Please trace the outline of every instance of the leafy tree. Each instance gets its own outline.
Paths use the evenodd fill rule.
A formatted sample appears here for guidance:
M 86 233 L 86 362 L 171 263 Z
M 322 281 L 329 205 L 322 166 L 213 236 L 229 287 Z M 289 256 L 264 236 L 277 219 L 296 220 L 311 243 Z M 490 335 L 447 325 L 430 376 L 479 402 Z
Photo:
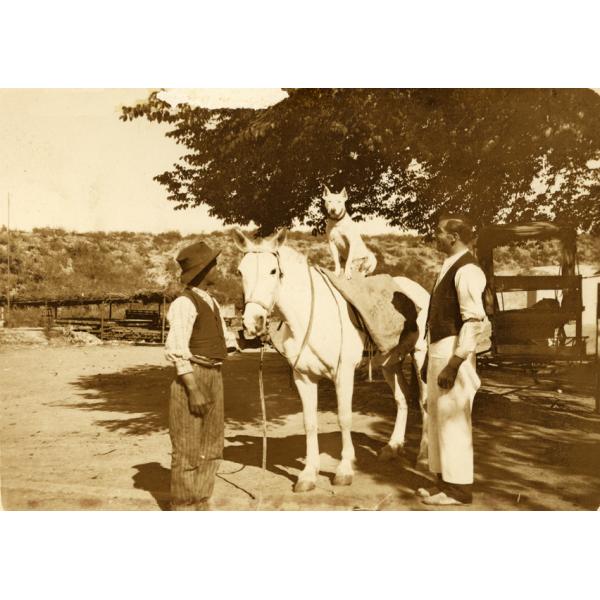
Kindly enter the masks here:
M 173 126 L 167 134 L 185 147 L 186 152 L 173 168 L 155 178 L 168 189 L 168 196 L 178 210 L 206 203 L 212 215 L 222 218 L 226 224 L 255 222 L 263 235 L 278 227 L 292 225 L 299 220 L 321 231 L 325 221 L 318 201 L 323 184 L 349 190 L 349 207 L 355 218 L 380 215 L 401 228 L 429 232 L 439 209 L 468 212 L 476 223 L 509 222 L 544 218 L 577 225 L 583 231 L 600 232 L 600 169 L 588 167 L 600 158 L 600 96 L 590 89 L 292 89 L 285 100 L 264 110 L 236 109 L 209 110 L 184 104 L 172 107 L 153 92 L 145 102 L 122 110 L 123 121 L 142 117 Z

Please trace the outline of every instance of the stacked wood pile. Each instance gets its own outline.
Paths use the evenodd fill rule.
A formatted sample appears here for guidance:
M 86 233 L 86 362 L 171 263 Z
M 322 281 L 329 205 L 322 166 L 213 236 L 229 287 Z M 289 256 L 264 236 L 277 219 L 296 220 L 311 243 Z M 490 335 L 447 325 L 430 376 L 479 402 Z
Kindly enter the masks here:
M 73 331 L 81 331 L 94 334 L 99 336 L 101 328 L 101 319 L 96 317 L 84 317 L 60 318 L 54 320 L 55 325 L 70 327 Z
M 161 315 L 156 311 L 149 310 L 127 309 L 124 319 L 101 320 L 97 317 L 71 317 L 59 318 L 54 321 L 56 325 L 69 327 L 74 331 L 79 331 L 92 334 L 104 340 L 141 342 L 150 343 L 160 343 L 162 338 L 162 324 Z M 242 327 L 242 320 L 240 316 L 224 318 L 227 328 L 235 335 Z M 165 336 L 169 328 L 168 321 L 165 321 Z
M 90 333 L 104 340 L 118 340 L 140 342 L 148 342 L 161 343 L 162 334 L 160 316 L 154 311 L 127 310 L 125 319 L 106 320 L 96 317 L 79 317 L 59 318 L 55 320 L 55 325 L 67 326 L 76 331 Z M 168 330 L 168 322 L 165 326 Z
M 154 310 L 134 309 L 126 309 L 125 314 L 125 320 L 128 322 L 146 322 L 153 326 L 160 326 L 161 316 L 159 312 Z
M 104 329 L 103 340 L 123 341 L 146 342 L 161 343 L 161 330 L 147 328 L 138 324 L 134 326 L 123 325 L 122 322 L 105 322 Z

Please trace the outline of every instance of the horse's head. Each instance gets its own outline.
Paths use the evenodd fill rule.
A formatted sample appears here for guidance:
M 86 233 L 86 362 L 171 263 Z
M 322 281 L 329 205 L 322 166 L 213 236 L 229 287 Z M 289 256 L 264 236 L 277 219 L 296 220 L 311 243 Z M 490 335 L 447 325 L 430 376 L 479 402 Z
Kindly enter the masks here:
M 233 229 L 233 237 L 236 245 L 244 254 L 238 269 L 242 279 L 245 304 L 243 318 L 244 333 L 249 337 L 256 337 L 266 333 L 267 319 L 276 302 L 282 273 L 280 262 L 279 249 L 285 242 L 287 230 L 281 230 L 272 236 L 261 240 L 251 240 L 241 230 Z

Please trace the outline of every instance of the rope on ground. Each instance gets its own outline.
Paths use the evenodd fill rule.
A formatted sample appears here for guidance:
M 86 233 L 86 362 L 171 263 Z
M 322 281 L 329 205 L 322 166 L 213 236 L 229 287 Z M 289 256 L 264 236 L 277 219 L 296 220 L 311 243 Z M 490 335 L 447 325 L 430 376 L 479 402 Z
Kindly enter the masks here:
M 230 485 L 248 495 L 252 500 L 256 500 L 256 496 L 241 486 L 233 482 L 226 478 L 221 474 L 217 472 L 216 476 Z M 233 473 L 238 472 L 237 470 Z

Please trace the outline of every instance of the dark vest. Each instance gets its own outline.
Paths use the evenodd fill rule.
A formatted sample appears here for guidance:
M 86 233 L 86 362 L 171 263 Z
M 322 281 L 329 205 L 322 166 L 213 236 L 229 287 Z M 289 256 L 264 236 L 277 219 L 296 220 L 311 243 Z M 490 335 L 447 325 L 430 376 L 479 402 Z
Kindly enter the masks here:
M 427 320 L 427 327 L 428 328 L 431 344 L 449 336 L 458 335 L 463 323 L 458 296 L 454 280 L 457 272 L 460 268 L 468 264 L 478 264 L 471 253 L 467 252 L 456 261 L 448 270 L 442 279 L 432 291 Z
M 214 312 L 210 305 L 196 294 L 187 288 L 182 294 L 193 302 L 197 311 L 197 314 L 189 344 L 190 351 L 192 354 L 206 357 L 214 359 L 223 359 L 227 357 L 227 349 L 219 309 L 215 306 Z

